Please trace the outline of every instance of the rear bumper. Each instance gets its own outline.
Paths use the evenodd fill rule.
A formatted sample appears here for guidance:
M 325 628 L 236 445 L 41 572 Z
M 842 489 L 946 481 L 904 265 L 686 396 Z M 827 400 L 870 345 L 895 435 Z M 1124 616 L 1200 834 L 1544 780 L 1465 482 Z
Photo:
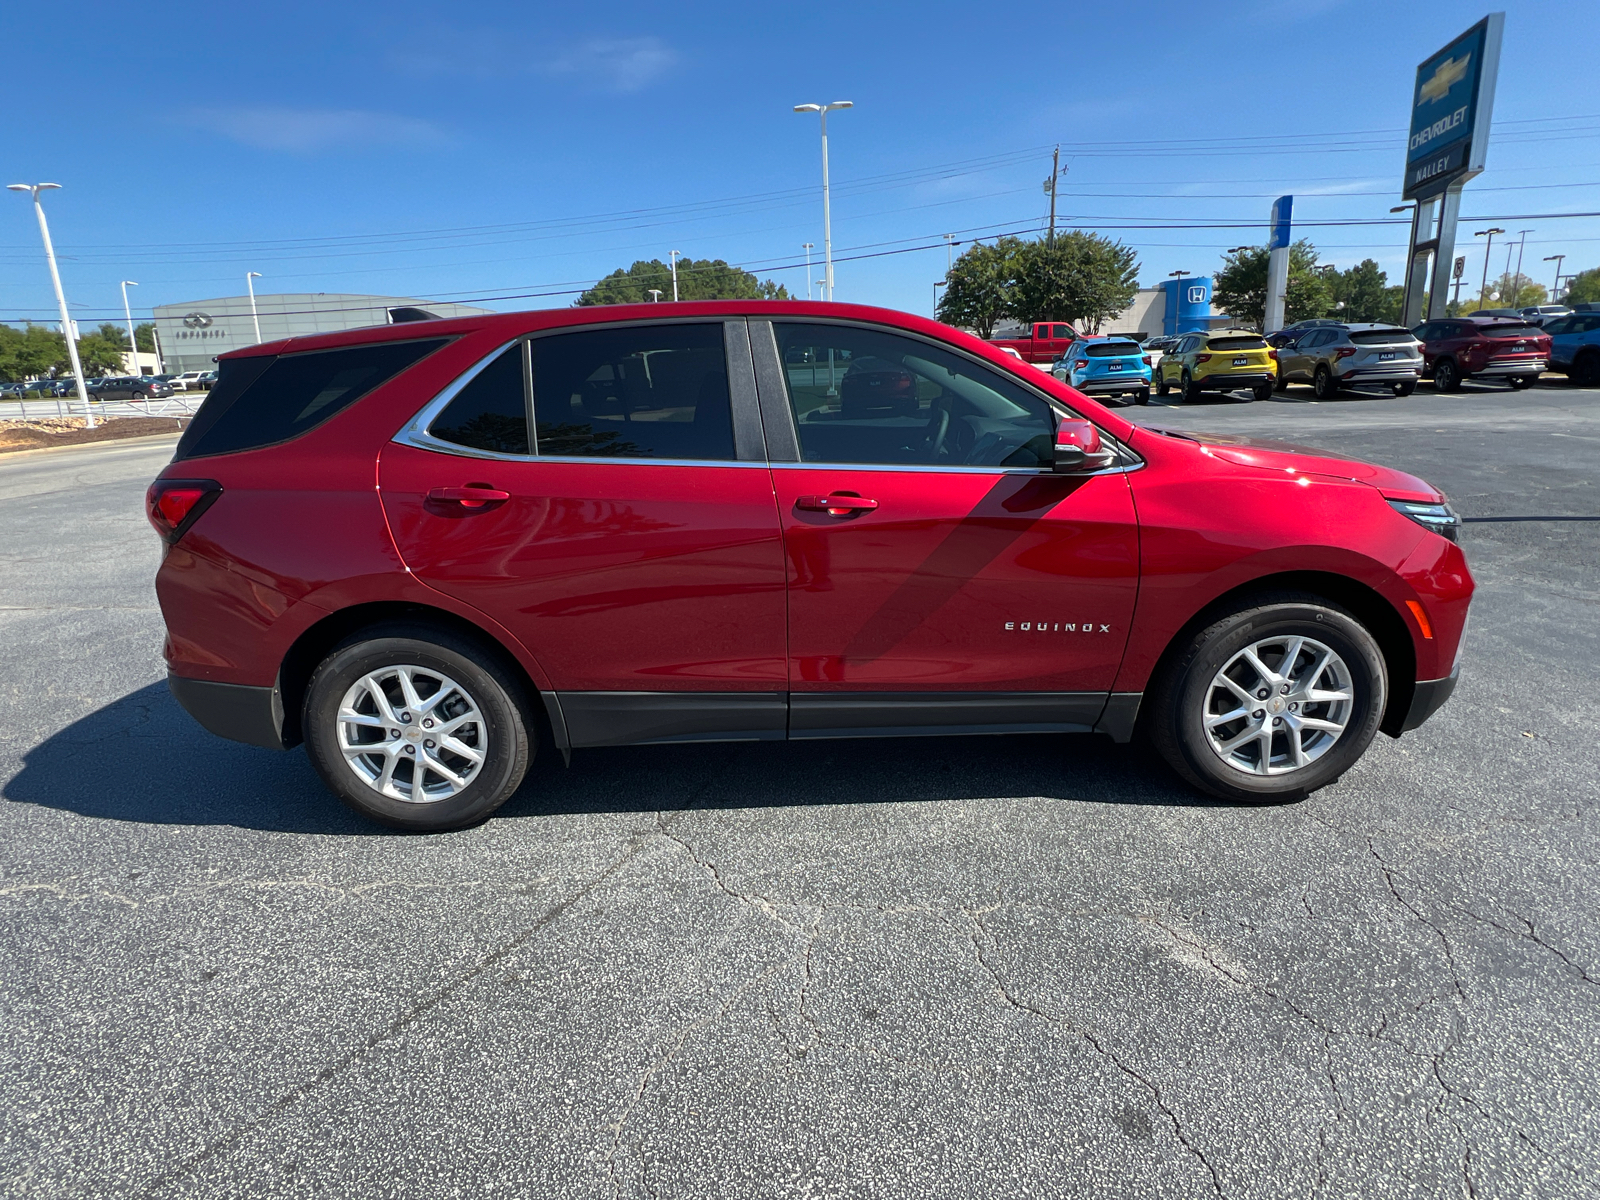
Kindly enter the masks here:
M 1446 678 L 1415 682 L 1411 704 L 1401 728 L 1401 732 L 1411 731 L 1422 725 L 1450 699 L 1459 679 L 1459 664 Z
M 1203 390 L 1237 390 L 1247 388 L 1254 388 L 1275 383 L 1277 377 L 1271 373 L 1241 373 L 1234 374 L 1217 374 L 1193 377 L 1194 385 Z
M 1116 393 L 1149 389 L 1151 385 L 1150 377 L 1133 373 L 1126 375 L 1099 377 L 1074 384 L 1075 389 L 1086 394 L 1103 393 Z
M 1481 368 L 1470 370 L 1473 377 L 1535 376 L 1544 372 L 1550 363 L 1544 359 L 1532 359 L 1516 362 L 1492 362 Z
M 182 708 L 209 732 L 228 739 L 266 748 L 287 749 L 283 733 L 284 715 L 281 695 L 278 688 L 231 684 L 200 680 L 168 674 L 169 689 Z
M 1335 374 L 1340 381 L 1349 383 L 1370 382 L 1394 383 L 1415 382 L 1420 378 L 1420 364 L 1396 366 L 1391 363 L 1378 366 L 1351 368 Z

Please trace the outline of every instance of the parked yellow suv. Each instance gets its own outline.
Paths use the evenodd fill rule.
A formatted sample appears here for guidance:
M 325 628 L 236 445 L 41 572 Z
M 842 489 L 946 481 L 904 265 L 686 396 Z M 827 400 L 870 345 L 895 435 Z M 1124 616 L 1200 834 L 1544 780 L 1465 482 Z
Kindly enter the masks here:
M 1257 401 L 1271 399 L 1277 375 L 1277 352 L 1270 348 L 1262 335 L 1248 330 L 1228 329 L 1185 334 L 1166 353 L 1155 368 L 1154 386 L 1159 395 L 1166 396 L 1175 385 L 1182 400 L 1193 401 L 1204 391 L 1228 392 L 1249 388 Z

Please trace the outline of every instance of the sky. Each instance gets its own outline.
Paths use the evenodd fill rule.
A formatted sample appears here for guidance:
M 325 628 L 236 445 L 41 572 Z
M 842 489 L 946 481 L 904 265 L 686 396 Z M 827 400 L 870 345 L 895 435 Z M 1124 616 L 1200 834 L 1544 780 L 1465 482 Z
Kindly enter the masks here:
M 640 258 L 725 258 L 800 294 L 823 273 L 818 117 L 793 113 L 795 104 L 850 99 L 855 107 L 829 116 L 836 299 L 929 313 L 952 241 L 1042 230 L 1052 149 L 1062 149 L 1057 228 L 1089 228 L 1133 246 L 1147 287 L 1175 270 L 1208 275 L 1231 246 L 1262 243 L 1271 199 L 1292 193 L 1297 232 L 1340 268 L 1371 256 L 1399 283 L 1409 228 L 1398 203 L 1415 66 L 1491 9 L 1443 0 L 1271 0 L 1087 5 L 627 3 L 577 5 L 284 0 L 274 5 L 5 4 L 0 35 L 13 63 L 50 64 L 5 89 L 0 182 L 60 182 L 45 201 L 71 311 L 81 323 L 120 318 L 123 278 L 138 320 L 155 305 L 243 294 L 246 271 L 261 271 L 257 292 L 360 292 L 475 303 L 502 310 L 564 306 L 597 277 Z M 1506 270 L 1505 241 L 1519 236 L 1524 272 L 1548 286 L 1560 253 L 1567 272 L 1600 265 L 1600 217 L 1560 217 L 1600 210 L 1600 96 L 1592 86 L 1600 13 L 1596 0 L 1504 0 L 1505 38 L 1487 170 L 1466 186 L 1459 244 L 1471 292 L 1485 265 L 1480 227 L 1499 225 L 1489 277 Z M 36 222 L 24 195 L 0 192 L 0 321 L 57 320 Z

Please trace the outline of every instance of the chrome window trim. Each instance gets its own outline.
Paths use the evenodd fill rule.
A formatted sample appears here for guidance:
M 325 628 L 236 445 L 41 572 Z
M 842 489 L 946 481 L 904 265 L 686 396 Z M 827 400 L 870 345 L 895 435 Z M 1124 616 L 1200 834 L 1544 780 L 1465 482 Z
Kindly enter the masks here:
M 768 464 L 772 470 L 813 470 L 933 474 L 1000 475 L 1022 475 L 1046 477 L 1057 477 L 1057 473 L 1047 468 L 1000 467 L 994 466 L 949 466 L 889 464 L 866 464 L 823 462 L 776 462 Z M 1060 478 L 1081 478 L 1101 475 L 1126 474 L 1143 468 L 1147 464 L 1141 459 L 1133 463 L 1120 465 L 1090 472 L 1063 473 Z

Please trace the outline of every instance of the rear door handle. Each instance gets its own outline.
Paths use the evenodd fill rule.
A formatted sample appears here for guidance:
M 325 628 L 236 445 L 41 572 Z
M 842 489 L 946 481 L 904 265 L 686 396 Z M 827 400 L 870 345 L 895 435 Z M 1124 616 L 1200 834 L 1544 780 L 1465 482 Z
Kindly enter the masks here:
M 832 516 L 841 517 L 855 516 L 863 512 L 874 510 L 879 506 L 875 499 L 864 498 L 854 493 L 836 492 L 828 495 L 813 495 L 797 497 L 794 507 L 806 511 L 825 512 Z
M 491 503 L 499 503 L 510 499 L 510 493 L 492 488 L 487 485 L 473 484 L 461 487 L 436 487 L 427 492 L 427 499 L 434 502 L 456 505 L 463 508 L 474 509 L 482 508 Z

